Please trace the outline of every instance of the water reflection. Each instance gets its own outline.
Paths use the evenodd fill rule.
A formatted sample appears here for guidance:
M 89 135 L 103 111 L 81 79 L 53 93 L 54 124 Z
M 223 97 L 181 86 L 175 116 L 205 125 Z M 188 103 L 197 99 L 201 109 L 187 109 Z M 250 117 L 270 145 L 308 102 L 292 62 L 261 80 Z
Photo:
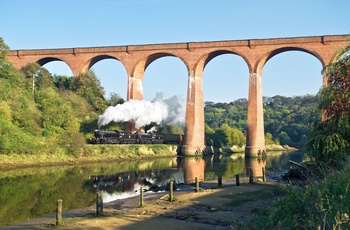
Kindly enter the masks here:
M 245 163 L 246 175 L 248 176 L 252 175 L 255 177 L 262 177 L 263 175 L 263 169 L 265 169 L 266 165 L 266 158 L 264 157 L 261 157 L 257 158 L 245 158 Z
M 184 181 L 182 181 L 186 184 L 191 184 L 195 183 L 195 178 L 198 178 L 198 181 L 201 182 L 205 180 L 205 162 L 204 158 L 200 157 L 182 157 L 184 158 L 179 158 L 181 161 L 181 166 L 183 170 L 183 175 Z
M 103 192 L 104 202 L 137 195 L 141 184 L 146 189 L 155 192 L 166 189 L 167 184 L 171 179 L 177 184 L 193 184 L 196 177 L 201 181 L 217 180 L 218 178 L 229 179 L 236 175 L 247 176 L 247 169 L 253 169 L 254 176 L 259 176 L 262 172 L 262 167 L 266 167 L 266 174 L 287 171 L 289 166 L 288 159 L 298 162 L 302 161 L 302 154 L 298 153 L 273 152 L 265 159 L 245 159 L 243 154 L 211 155 L 200 157 L 177 157 L 149 160 L 91 164 L 72 166 L 48 167 L 19 169 L 0 172 L 0 226 L 10 225 L 54 213 L 57 199 L 63 199 L 63 209 L 68 210 L 82 208 L 94 205 L 97 189 Z

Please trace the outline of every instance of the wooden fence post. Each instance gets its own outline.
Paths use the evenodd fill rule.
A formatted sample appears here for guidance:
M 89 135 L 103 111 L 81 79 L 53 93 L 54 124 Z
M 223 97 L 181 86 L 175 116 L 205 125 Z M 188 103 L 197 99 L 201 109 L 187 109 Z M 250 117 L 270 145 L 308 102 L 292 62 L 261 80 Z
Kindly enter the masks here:
M 96 213 L 97 217 L 98 215 L 102 215 L 103 213 L 103 199 L 102 192 L 97 192 L 96 195 Z
M 140 189 L 140 206 L 141 208 L 144 207 L 144 195 L 143 186 L 141 186 Z
M 169 201 L 172 202 L 174 201 L 173 188 L 173 181 L 170 181 L 169 184 Z
M 195 177 L 195 192 L 198 192 L 199 190 L 199 182 L 198 177 Z
M 265 167 L 262 167 L 263 181 L 264 182 L 266 182 L 266 172 Z
M 62 201 L 63 203 L 62 199 L 58 199 L 60 200 L 57 200 L 56 218 L 56 224 L 57 226 L 62 225 Z
M 236 177 L 236 186 L 240 186 L 239 174 L 237 174 Z
M 249 183 L 253 184 L 251 183 L 254 183 L 254 180 L 253 169 L 250 169 L 249 182 Z
M 218 187 L 222 187 L 222 176 L 218 176 Z

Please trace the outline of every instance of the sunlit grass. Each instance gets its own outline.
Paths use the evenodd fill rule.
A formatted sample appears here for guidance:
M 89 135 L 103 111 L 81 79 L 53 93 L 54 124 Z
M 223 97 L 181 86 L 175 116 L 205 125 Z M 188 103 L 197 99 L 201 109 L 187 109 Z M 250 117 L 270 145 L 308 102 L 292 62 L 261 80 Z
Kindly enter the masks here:
M 48 153 L 28 154 L 0 154 L 1 168 L 13 168 L 18 167 L 47 165 L 66 164 L 70 164 L 86 162 L 95 162 L 117 160 L 158 157 L 176 156 L 178 147 L 169 145 L 99 145 L 87 145 L 87 154 L 77 156 L 60 153 L 52 154 Z

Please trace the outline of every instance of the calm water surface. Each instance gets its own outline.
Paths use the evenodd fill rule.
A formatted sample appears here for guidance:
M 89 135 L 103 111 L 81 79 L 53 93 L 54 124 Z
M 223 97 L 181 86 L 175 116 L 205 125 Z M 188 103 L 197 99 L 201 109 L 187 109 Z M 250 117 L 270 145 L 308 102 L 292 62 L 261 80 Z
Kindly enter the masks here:
M 57 199 L 63 199 L 63 209 L 68 210 L 84 208 L 95 204 L 96 193 L 98 189 L 103 192 L 103 198 L 105 202 L 137 195 L 137 191 L 141 185 L 146 189 L 163 188 L 171 179 L 176 183 L 193 184 L 196 176 L 201 181 L 216 180 L 220 177 L 227 179 L 235 178 L 236 173 L 245 177 L 252 168 L 255 176 L 262 176 L 262 167 L 266 167 L 266 175 L 288 171 L 289 160 L 300 162 L 303 155 L 299 152 L 290 153 L 282 152 L 268 152 L 266 160 L 256 159 L 245 159 L 244 154 L 218 155 L 199 157 L 176 157 L 147 160 L 79 165 L 69 166 L 61 166 L 19 169 L 6 171 L 0 171 L 0 227 L 18 223 L 55 213 Z

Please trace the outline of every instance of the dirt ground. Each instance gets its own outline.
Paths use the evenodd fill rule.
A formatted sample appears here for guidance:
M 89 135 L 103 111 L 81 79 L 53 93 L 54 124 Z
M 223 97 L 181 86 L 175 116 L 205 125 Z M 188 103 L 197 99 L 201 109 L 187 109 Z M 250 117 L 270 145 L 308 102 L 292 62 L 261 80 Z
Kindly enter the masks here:
M 250 184 L 247 178 L 242 178 L 240 186 L 236 186 L 235 181 L 223 181 L 223 185 L 220 189 L 215 182 L 208 182 L 202 183 L 198 192 L 194 192 L 194 186 L 192 191 L 175 191 L 174 194 L 175 201 L 169 202 L 169 192 L 145 194 L 144 207 L 140 207 L 140 196 L 119 200 L 104 204 L 104 212 L 102 216 L 96 216 L 96 211 L 95 207 L 91 207 L 81 210 L 77 210 L 65 212 L 63 216 L 63 224 L 60 226 L 56 226 L 56 220 L 54 215 L 14 226 L 10 226 L 0 229 L 46 229 L 50 228 L 63 229 L 93 229 L 97 230 L 118 229 L 165 229 L 169 230 L 178 229 L 199 229 L 203 230 L 208 229 L 212 230 L 221 229 L 241 229 L 243 225 L 249 229 L 249 220 L 258 208 L 269 206 L 270 202 L 278 198 L 282 194 L 273 191 L 278 191 L 280 183 L 272 181 Z

